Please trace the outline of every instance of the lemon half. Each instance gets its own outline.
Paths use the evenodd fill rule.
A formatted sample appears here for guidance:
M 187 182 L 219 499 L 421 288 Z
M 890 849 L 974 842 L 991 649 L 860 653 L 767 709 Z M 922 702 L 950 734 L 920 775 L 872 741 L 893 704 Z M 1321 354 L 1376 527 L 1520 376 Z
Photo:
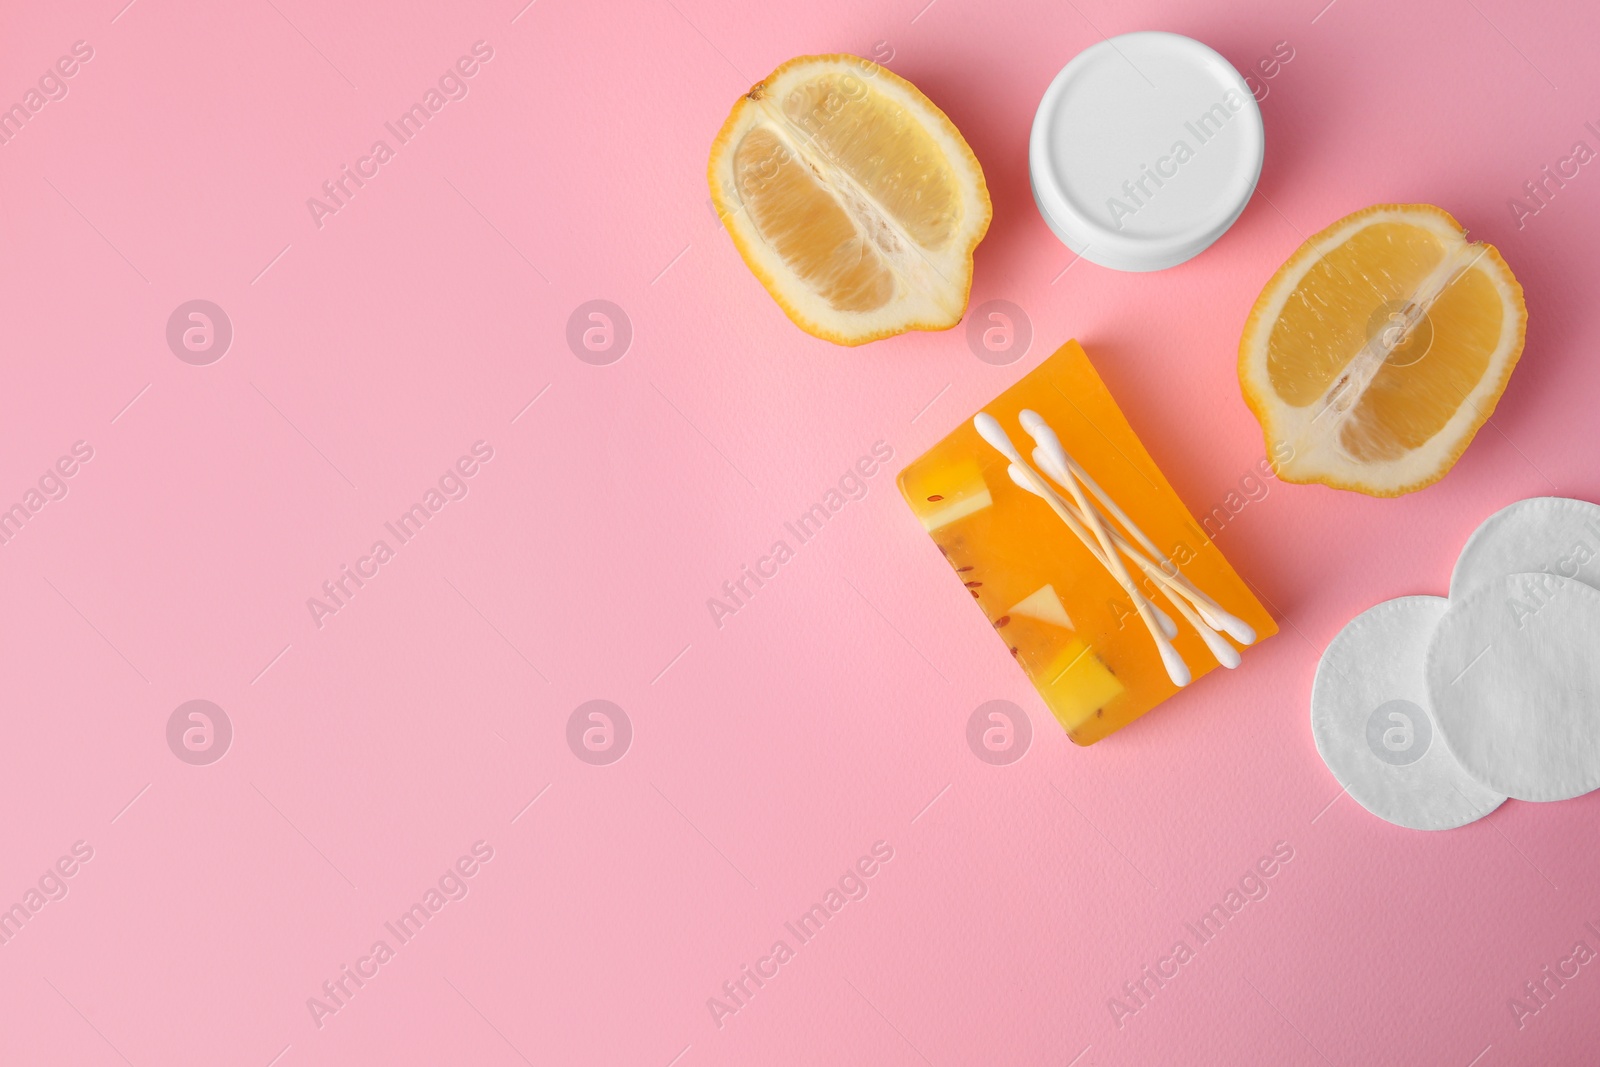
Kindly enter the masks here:
M 1445 211 L 1431 205 L 1377 205 L 1347 216 L 1306 241 L 1269 281 L 1249 315 L 1240 343 L 1239 372 L 1244 399 L 1263 426 L 1268 455 L 1279 477 L 1290 482 L 1315 482 L 1377 496 L 1395 496 L 1424 488 L 1445 475 L 1492 413 L 1522 352 L 1527 318 L 1522 289 L 1496 249 L 1469 241 L 1461 225 Z
M 855 345 L 909 331 L 949 329 L 961 320 L 969 297 L 973 251 L 987 230 L 992 209 L 980 164 L 950 119 L 910 83 L 872 62 L 849 55 L 800 56 L 785 63 L 738 100 L 713 145 L 707 174 L 715 208 L 747 265 L 792 321 L 812 335 L 840 344 Z

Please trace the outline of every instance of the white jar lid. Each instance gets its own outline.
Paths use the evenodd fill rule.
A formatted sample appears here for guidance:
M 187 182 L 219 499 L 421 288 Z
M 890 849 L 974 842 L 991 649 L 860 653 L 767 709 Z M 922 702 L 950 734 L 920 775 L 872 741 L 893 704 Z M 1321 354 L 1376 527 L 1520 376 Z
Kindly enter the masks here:
M 1168 32 L 1144 31 L 1112 37 L 1082 51 L 1061 70 L 1045 92 L 1032 125 L 1029 149 L 1030 179 L 1036 203 L 1053 232 L 1074 252 L 1103 266 L 1126 271 L 1154 271 L 1178 265 L 1206 249 L 1237 220 L 1254 191 L 1264 156 L 1264 131 L 1259 107 L 1242 77 L 1220 54 L 1196 40 Z

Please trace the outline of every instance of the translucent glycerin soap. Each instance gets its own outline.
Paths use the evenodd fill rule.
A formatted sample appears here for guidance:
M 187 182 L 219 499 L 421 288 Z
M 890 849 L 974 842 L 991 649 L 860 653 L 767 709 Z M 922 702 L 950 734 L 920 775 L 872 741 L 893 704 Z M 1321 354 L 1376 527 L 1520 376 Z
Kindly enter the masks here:
M 963 595 L 974 602 L 1075 744 L 1090 745 L 1130 722 L 1220 665 L 1237 666 L 1244 651 L 1278 631 L 1271 617 L 1182 503 L 1143 447 L 1079 345 L 1071 341 L 978 413 L 984 432 L 969 419 L 902 471 L 897 482 L 904 497 L 954 571 Z

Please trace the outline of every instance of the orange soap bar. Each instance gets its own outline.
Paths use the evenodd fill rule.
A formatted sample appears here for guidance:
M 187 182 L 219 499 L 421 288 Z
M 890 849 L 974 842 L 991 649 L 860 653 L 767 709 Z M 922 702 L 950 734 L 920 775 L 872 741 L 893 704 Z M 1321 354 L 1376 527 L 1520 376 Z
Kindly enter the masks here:
M 1147 629 L 1116 577 L 1094 557 L 1044 500 L 1012 483 L 1006 458 L 984 441 L 969 419 L 900 473 L 899 489 L 954 570 L 964 594 L 979 607 L 1073 742 L 1085 746 L 1107 736 L 1178 692 Z M 1065 450 L 1142 531 L 1194 587 L 1255 630 L 1255 645 L 1278 631 L 1270 615 L 1186 509 L 1142 445 L 1077 342 L 1072 340 L 982 410 L 999 421 L 1025 457 L 1033 449 L 1032 439 L 1019 428 L 1019 412 L 1032 408 L 1055 430 Z M 1174 620 L 1178 632 L 1172 642 L 1197 680 L 1219 665 L 1214 655 L 1154 582 L 1127 563 L 1145 596 Z M 1107 517 L 1106 530 L 1122 530 Z

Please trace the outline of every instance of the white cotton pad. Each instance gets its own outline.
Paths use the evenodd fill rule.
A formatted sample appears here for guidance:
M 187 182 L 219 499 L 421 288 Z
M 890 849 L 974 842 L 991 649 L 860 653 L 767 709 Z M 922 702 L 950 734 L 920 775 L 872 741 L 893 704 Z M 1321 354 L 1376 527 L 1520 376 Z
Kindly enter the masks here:
M 1458 600 L 1485 582 L 1515 573 L 1543 571 L 1563 575 L 1600 589 L 1600 506 L 1574 499 L 1554 497 L 1537 497 L 1519 501 L 1494 513 L 1477 528 L 1461 551 L 1451 577 L 1450 597 Z
M 1439 732 L 1462 767 L 1486 787 L 1528 801 L 1555 801 L 1582 795 L 1600 786 L 1600 608 L 1600 589 L 1547 573 L 1521 573 L 1488 580 L 1451 604 L 1435 630 L 1426 655 L 1427 687 Z
M 1437 624 L 1451 604 L 1439 597 L 1411 596 L 1382 602 L 1352 619 L 1333 639 L 1320 660 L 1314 680 L 1311 703 L 1312 728 L 1317 748 L 1333 775 L 1362 807 L 1388 822 L 1412 829 L 1435 830 L 1457 827 L 1480 818 L 1500 805 L 1505 797 L 1482 786 L 1463 770 L 1439 737 L 1431 714 L 1423 668 L 1425 654 Z

